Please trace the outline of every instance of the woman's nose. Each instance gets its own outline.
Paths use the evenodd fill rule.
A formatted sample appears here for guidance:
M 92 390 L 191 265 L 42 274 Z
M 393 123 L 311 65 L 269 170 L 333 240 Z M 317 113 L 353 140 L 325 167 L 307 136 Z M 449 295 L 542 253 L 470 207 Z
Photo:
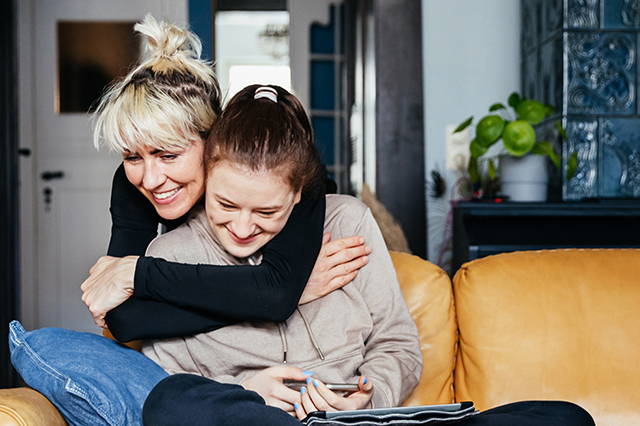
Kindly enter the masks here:
M 155 162 L 156 161 L 150 160 L 152 161 L 145 161 L 144 166 L 143 182 L 142 183 L 144 188 L 148 190 L 153 190 L 158 188 L 164 181 L 164 175 L 161 169 Z
M 255 229 L 255 225 L 252 219 L 253 216 L 251 212 L 241 212 L 237 220 L 236 219 L 235 233 L 239 238 L 244 239 L 248 238 L 254 233 Z

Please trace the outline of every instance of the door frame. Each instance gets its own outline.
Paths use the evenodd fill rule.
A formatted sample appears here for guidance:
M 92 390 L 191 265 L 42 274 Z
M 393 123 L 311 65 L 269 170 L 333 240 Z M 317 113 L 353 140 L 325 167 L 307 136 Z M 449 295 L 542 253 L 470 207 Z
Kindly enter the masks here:
M 2 44 L 0 51 L 0 71 L 2 88 L 0 90 L 3 94 L 0 107 L 0 148 L 2 165 L 0 169 L 2 174 L 0 193 L 0 252 L 0 388 L 15 386 L 17 381 L 17 375 L 10 361 L 8 343 L 8 323 L 17 317 L 19 271 L 18 264 L 18 222 L 19 218 L 18 203 L 18 138 L 17 92 L 15 88 L 15 82 L 18 76 L 17 63 L 16 0 L 10 0 L 0 4 L 0 28 Z
M 19 255 L 20 261 L 20 319 L 26 329 L 34 329 L 38 323 L 38 301 L 36 288 L 37 266 L 36 233 L 37 225 L 35 215 L 36 195 L 35 162 L 35 155 L 27 157 L 21 157 L 19 170 L 20 188 L 20 199 L 19 206 L 20 216 L 19 239 L 20 251 Z M 21 148 L 34 152 L 34 141 L 36 133 L 35 106 L 33 102 L 33 75 L 34 58 L 32 53 L 35 49 L 33 38 L 35 13 L 34 6 L 34 0 L 21 0 L 17 2 L 18 58 L 19 77 L 18 82 L 18 99 L 24 101 L 18 103 L 17 107 L 19 117 L 18 126 L 18 136 Z

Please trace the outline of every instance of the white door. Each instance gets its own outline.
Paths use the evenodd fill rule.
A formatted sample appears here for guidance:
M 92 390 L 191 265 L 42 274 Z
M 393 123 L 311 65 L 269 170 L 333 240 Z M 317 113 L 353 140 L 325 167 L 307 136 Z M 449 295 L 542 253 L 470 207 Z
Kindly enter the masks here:
M 120 155 L 99 152 L 93 147 L 91 117 L 88 113 L 58 113 L 57 30 L 59 22 L 139 22 L 148 12 L 158 19 L 165 18 L 172 22 L 185 23 L 187 19 L 187 0 L 20 0 L 19 4 L 20 100 L 21 148 L 31 148 L 32 156 L 21 159 L 21 237 L 22 271 L 21 317 L 27 329 L 53 326 L 82 331 L 100 333 L 81 299 L 80 286 L 97 258 L 106 253 L 110 234 L 109 198 L 112 176 L 121 159 Z

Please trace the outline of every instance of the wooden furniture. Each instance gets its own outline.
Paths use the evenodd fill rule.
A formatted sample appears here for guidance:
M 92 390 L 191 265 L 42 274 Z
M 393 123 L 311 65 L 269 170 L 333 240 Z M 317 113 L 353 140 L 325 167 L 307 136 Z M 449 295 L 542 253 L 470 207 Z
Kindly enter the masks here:
M 530 250 L 565 248 L 640 248 L 640 200 L 601 200 L 588 202 L 538 203 L 512 202 L 497 203 L 481 202 L 461 202 L 453 208 L 453 274 L 465 262 L 497 253 Z

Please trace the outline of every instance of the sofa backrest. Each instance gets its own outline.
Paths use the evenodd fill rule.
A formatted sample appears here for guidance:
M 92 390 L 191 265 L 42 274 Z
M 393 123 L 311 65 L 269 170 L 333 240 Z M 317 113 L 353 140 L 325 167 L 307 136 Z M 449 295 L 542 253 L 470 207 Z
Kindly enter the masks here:
M 441 268 L 418 257 L 404 253 L 390 252 L 404 297 L 419 332 L 424 366 L 420 383 L 402 405 L 420 405 L 450 403 L 454 401 L 453 378 L 453 369 L 455 362 L 457 335 L 452 287 L 450 279 Z
M 637 405 L 640 391 L 640 250 L 630 249 L 592 250 L 568 249 L 558 250 L 501 254 L 469 262 L 458 271 L 453 280 L 460 339 L 460 344 L 455 373 L 456 400 L 472 400 L 480 410 L 519 400 L 564 400 L 577 403 L 591 414 L 599 426 L 640 424 L 640 411 Z

